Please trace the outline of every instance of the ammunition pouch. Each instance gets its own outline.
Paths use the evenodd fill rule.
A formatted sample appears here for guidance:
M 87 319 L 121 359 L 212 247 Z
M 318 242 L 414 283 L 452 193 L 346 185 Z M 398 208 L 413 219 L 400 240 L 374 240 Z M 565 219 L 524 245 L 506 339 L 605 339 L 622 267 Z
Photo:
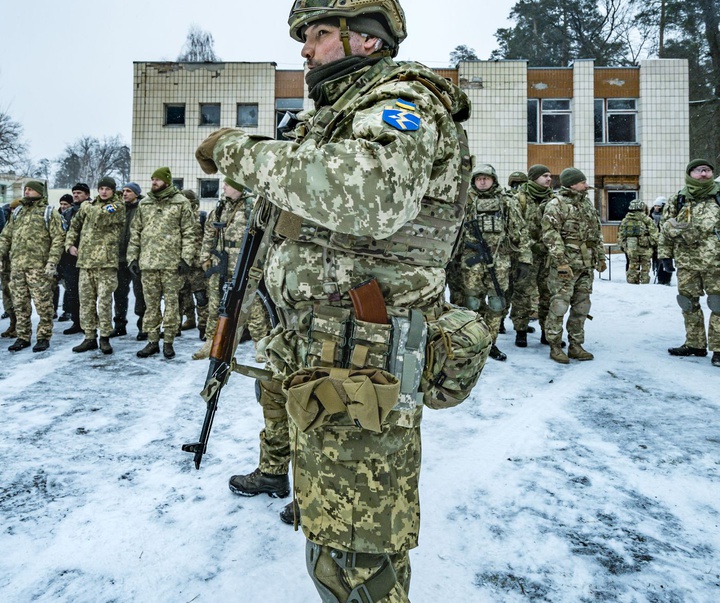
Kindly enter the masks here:
M 720 294 L 709 294 L 707 297 L 707 304 L 709 309 L 714 313 L 720 313 Z
M 624 251 L 631 254 L 637 252 L 639 246 L 639 242 L 638 237 L 634 236 L 629 236 L 626 240 L 624 246 Z

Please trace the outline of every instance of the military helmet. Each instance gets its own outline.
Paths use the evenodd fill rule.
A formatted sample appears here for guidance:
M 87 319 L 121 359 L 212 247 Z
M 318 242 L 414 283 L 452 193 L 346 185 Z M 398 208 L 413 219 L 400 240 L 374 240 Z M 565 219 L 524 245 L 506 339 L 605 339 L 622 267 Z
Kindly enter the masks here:
M 628 210 L 631 211 L 638 211 L 645 210 L 646 208 L 646 204 L 642 201 L 640 199 L 636 199 L 630 202 Z
M 528 176 L 524 173 L 520 171 L 515 171 L 510 174 L 508 180 L 508 186 L 512 187 L 515 184 L 520 184 L 524 183 L 528 181 Z
M 303 29 L 315 21 L 332 18 L 348 18 L 377 15 L 383 18 L 395 41 L 394 53 L 396 54 L 398 45 L 407 37 L 405 13 L 397 0 L 295 0 L 288 19 L 291 38 L 303 43 Z
M 472 174 L 472 180 L 474 181 L 477 176 L 484 175 L 492 177 L 497 184 L 498 181 L 497 174 L 495 169 L 492 165 L 488 164 L 478 164 Z

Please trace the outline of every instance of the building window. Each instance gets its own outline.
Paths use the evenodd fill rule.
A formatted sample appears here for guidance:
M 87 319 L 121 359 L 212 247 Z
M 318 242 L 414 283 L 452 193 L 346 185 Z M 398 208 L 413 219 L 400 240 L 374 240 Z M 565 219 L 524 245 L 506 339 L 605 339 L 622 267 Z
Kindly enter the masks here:
M 619 190 L 607 190 L 607 206 L 608 222 L 620 222 L 626 215 L 631 202 L 637 199 L 637 191 Z
M 199 179 L 199 184 L 198 188 L 200 192 L 200 199 L 219 199 L 219 179 Z
M 179 190 L 182 190 L 184 187 L 184 178 L 173 178 L 172 181 L 172 185 Z
M 185 126 L 185 104 L 165 104 L 165 126 Z
M 595 142 L 599 144 L 626 144 L 637 143 L 637 99 L 595 99 L 594 108 Z
M 221 105 L 218 103 L 202 103 L 200 106 L 200 115 L 199 126 L 220 126 L 220 113 Z
M 303 110 L 303 98 L 284 98 L 276 100 L 276 138 L 280 140 L 284 139 L 284 132 L 292 131 L 297 123 L 296 114 Z
M 258 127 L 258 103 L 252 104 L 237 104 L 237 127 Z
M 569 99 L 528 99 L 528 142 L 535 143 L 571 143 L 571 103 Z

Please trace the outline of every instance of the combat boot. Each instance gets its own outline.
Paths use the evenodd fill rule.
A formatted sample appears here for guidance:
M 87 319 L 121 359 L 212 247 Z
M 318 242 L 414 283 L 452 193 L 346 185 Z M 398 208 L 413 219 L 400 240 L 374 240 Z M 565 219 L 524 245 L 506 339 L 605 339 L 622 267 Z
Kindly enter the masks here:
M 293 501 L 284 506 L 282 510 L 279 515 L 282 522 L 290 525 L 294 525 L 296 517 L 299 525 L 300 521 L 300 511 L 297 503 L 294 499 Z
M 195 329 L 197 326 L 195 318 L 191 316 L 186 319 L 182 324 L 180 328 L 182 331 Z
M 716 351 L 717 352 L 714 352 L 712 357 L 711 362 L 713 366 L 720 367 L 720 352 Z
M 146 346 L 141 350 L 140 350 L 135 354 L 141 358 L 146 358 L 159 353 L 160 352 L 159 343 L 157 342 L 148 342 Z
M 569 364 L 569 358 L 562 349 L 561 345 L 551 344 L 550 347 L 550 358 L 555 361 L 562 364 Z
M 515 346 L 523 348 L 527 347 L 527 335 L 528 331 L 517 331 L 515 338 Z
M 127 330 L 125 326 L 121 325 L 117 326 L 110 332 L 109 337 L 112 338 L 123 336 L 127 335 Z
M 76 334 L 80 333 L 84 333 L 84 332 L 79 323 L 73 323 L 71 326 L 63 331 L 63 334 L 68 335 Z
M 46 351 L 49 347 L 49 340 L 45 339 L 38 339 L 32 349 L 33 352 L 41 352 Z
M 568 349 L 568 358 L 575 359 L 581 361 L 589 361 L 594 359 L 594 355 L 586 350 L 579 344 L 575 343 L 571 343 Z
M 684 357 L 691 356 L 703 357 L 707 356 L 708 352 L 705 348 L 696 348 L 688 346 L 684 344 L 680 346 L 668 349 L 668 353 L 671 355 Z
M 99 346 L 102 353 L 108 355 L 113 353 L 113 349 L 111 345 L 108 337 L 102 337 L 102 335 L 99 339 Z
M 489 356 L 494 359 L 500 361 L 505 361 L 507 358 L 506 354 L 505 354 L 497 348 L 497 346 L 493 344 L 489 353 Z
M 249 474 L 232 476 L 229 482 L 229 487 L 232 492 L 239 495 L 249 497 L 264 493 L 274 498 L 284 498 L 288 496 L 290 492 L 289 480 L 287 474 L 277 475 L 262 473 L 259 468 Z
M 165 342 L 164 341 L 163 348 L 163 356 L 167 359 L 172 359 L 174 358 L 176 354 L 173 345 L 173 343 Z
M 147 332 L 139 331 L 136 337 L 137 342 L 138 341 L 147 341 L 148 339 L 148 334 Z
M 541 332 L 541 338 L 540 340 L 541 344 L 546 345 L 551 345 L 549 341 L 547 340 L 546 335 L 544 330 L 542 331 Z M 566 345 L 565 341 L 561 341 L 560 345 L 563 349 Z
M 78 345 L 72 348 L 72 352 L 81 353 L 89 351 L 98 349 L 98 345 L 97 341 L 94 337 L 93 339 L 85 339 Z
M 201 360 L 209 358 L 212 346 L 212 341 L 206 341 L 203 346 L 196 351 L 192 356 L 192 359 L 197 360 Z
M 15 342 L 8 347 L 9 352 L 16 352 L 26 348 L 30 346 L 30 342 L 22 338 L 18 338 Z
M 506 334 L 506 328 L 504 322 L 504 318 L 500 323 L 499 325 L 498 332 L 500 334 Z
M 0 336 L 4 338 L 8 338 L 17 337 L 16 326 L 16 317 L 13 313 L 10 317 L 10 323 L 8 327 L 5 331 L 0 334 Z
M 532 326 L 528 326 L 526 332 L 529 333 L 535 333 L 536 329 Z

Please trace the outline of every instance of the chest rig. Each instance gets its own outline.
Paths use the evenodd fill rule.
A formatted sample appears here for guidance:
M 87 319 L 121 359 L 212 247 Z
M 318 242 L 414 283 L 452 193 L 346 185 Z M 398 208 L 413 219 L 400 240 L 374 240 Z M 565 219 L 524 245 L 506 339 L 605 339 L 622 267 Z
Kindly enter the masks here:
M 477 196 L 473 201 L 472 207 L 473 217 L 477 222 L 479 230 L 484 234 L 499 234 L 504 232 L 504 213 L 501 195 L 498 194 L 485 197 Z

